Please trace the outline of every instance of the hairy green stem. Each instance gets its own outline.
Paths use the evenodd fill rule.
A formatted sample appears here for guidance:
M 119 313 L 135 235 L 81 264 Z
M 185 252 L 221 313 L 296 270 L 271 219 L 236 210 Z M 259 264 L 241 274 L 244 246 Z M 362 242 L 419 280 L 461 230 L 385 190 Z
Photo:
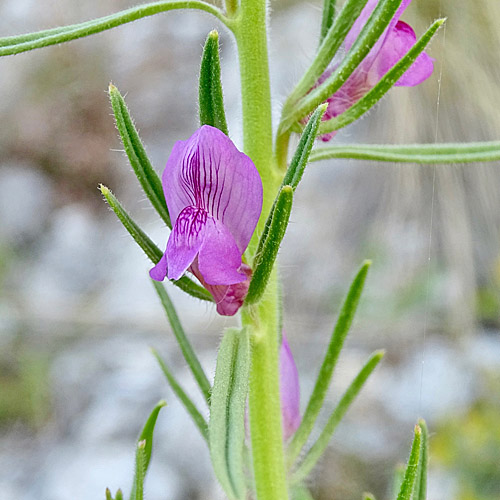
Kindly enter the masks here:
M 264 298 L 257 305 L 243 308 L 242 323 L 250 331 L 252 350 L 249 396 L 251 442 L 256 494 L 258 500 L 288 500 L 285 471 L 279 390 L 278 353 L 278 332 L 279 328 L 278 307 L 278 290 L 276 271 L 272 271 Z M 262 179 L 264 192 L 262 214 L 247 252 L 249 260 L 253 259 L 258 243 L 258 237 L 262 232 L 281 180 L 274 163 L 272 134 L 271 105 L 267 41 L 267 6 L 265 0 L 242 0 L 238 16 L 233 19 L 233 29 L 236 38 L 240 64 L 244 141 L 244 151 L 254 162 Z

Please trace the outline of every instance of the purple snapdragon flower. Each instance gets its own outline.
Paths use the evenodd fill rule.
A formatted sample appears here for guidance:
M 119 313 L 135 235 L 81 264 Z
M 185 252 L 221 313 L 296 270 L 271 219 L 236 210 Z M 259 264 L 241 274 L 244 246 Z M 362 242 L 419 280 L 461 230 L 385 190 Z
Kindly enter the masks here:
M 414 30 L 410 26 L 399 19 L 412 0 L 403 0 L 386 30 L 366 57 L 337 92 L 327 99 L 328 106 L 322 120 L 331 119 L 343 113 L 361 98 L 378 83 L 383 76 L 407 53 L 416 42 L 416 36 Z M 433 73 L 433 59 L 423 51 L 414 62 L 395 84 L 397 86 L 416 86 L 428 78 Z M 377 6 L 378 0 L 369 0 L 344 40 L 345 50 L 349 51 L 372 13 Z M 324 82 L 336 68 L 339 64 L 329 69 L 320 77 L 316 86 Z M 335 131 L 320 137 L 324 141 L 328 141 L 337 133 Z
M 242 256 L 252 236 L 262 209 L 262 183 L 258 172 L 251 159 L 239 151 L 228 137 L 218 129 L 204 125 L 186 141 L 176 141 L 162 176 L 163 190 L 173 226 L 163 257 L 150 272 L 151 279 L 161 281 L 166 278 L 177 280 L 189 269 L 212 295 L 217 305 L 217 311 L 222 315 L 234 315 L 241 306 L 247 293 L 251 275 L 251 268 L 242 261 Z
M 300 408 L 300 392 L 298 372 L 294 360 L 293 356 L 284 332 L 283 331 L 280 352 L 280 360 L 279 364 L 280 372 L 280 393 L 283 431 L 283 436 L 285 441 L 289 439 L 295 432 L 299 426 L 301 421 Z

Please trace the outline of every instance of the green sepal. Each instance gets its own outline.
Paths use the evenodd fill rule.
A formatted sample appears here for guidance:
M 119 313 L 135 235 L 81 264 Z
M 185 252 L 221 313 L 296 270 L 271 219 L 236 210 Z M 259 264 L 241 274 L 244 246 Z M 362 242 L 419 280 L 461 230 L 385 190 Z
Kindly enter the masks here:
M 254 258 L 253 267 L 253 274 L 245 301 L 246 305 L 254 304 L 260 300 L 269 280 L 281 243 L 287 228 L 293 203 L 293 187 L 288 185 L 282 187 L 276 200 L 271 219 L 264 243 Z
M 436 32 L 442 25 L 446 19 L 440 19 L 435 21 L 401 60 L 393 66 L 371 90 L 345 112 L 338 116 L 322 123 L 320 127 L 320 134 L 329 133 L 338 130 L 350 124 L 358 119 L 371 108 L 390 90 L 424 50 Z
M 300 121 L 319 105 L 335 93 L 347 80 L 360 64 L 380 38 L 391 21 L 400 5 L 402 0 L 381 0 L 376 7 L 354 43 L 350 50 L 332 74 L 319 86 L 305 95 L 297 104 L 293 106 L 287 115 L 283 117 L 280 127 L 281 132 L 291 129 L 296 123 Z M 325 133 L 321 125 L 320 133 Z
M 337 426 L 359 393 L 369 377 L 383 357 L 384 351 L 376 351 L 369 359 L 345 392 L 337 406 L 330 416 L 323 430 L 318 438 L 308 451 L 300 464 L 292 475 L 291 482 L 300 482 L 306 478 L 326 450 L 329 442 Z
M 413 500 L 426 500 L 427 496 L 427 485 L 428 453 L 428 431 L 426 422 L 422 419 L 419 419 L 418 424 L 422 432 L 420 454 L 417 471 L 417 477 L 413 496 Z
M 174 306 L 169 296 L 167 291 L 162 283 L 152 280 L 152 283 L 165 311 L 175 337 L 185 359 L 207 403 L 209 403 L 211 391 L 211 385 L 192 346 L 187 337 L 181 324 Z
M 218 354 L 214 384 L 211 401 L 209 428 L 209 443 L 211 458 L 215 473 L 225 492 L 231 500 L 246 499 L 246 481 L 244 471 L 245 410 L 248 391 L 248 383 L 250 367 L 250 344 L 248 332 L 245 328 L 241 329 L 231 328 L 225 331 Z
M 356 144 L 341 144 L 315 149 L 310 156 L 310 162 L 332 159 L 351 159 L 381 161 L 400 163 L 443 164 L 500 161 L 500 141 L 484 141 L 486 142 L 427 144 L 418 144 L 398 145 L 388 144 L 384 145 Z
M 365 492 L 364 494 L 363 492 L 363 500 L 376 500 L 375 496 L 373 494 Z
M 135 174 L 141 185 L 144 192 L 155 209 L 168 227 L 171 228 L 172 226 L 163 191 L 161 180 L 152 165 L 146 153 L 145 149 L 123 98 L 119 91 L 114 85 L 109 84 L 109 95 L 117 127 L 125 150 Z
M 301 450 L 308 440 L 324 402 L 336 364 L 355 315 L 371 263 L 371 261 L 365 261 L 357 273 L 343 302 L 337 321 L 330 338 L 329 344 L 317 377 L 316 382 L 300 424 L 291 441 L 288 448 L 288 459 L 290 466 L 299 455 Z
M 110 492 L 109 488 L 106 488 L 105 492 L 106 500 L 113 500 L 113 498 L 111 494 L 111 490 Z
M 123 493 L 121 489 L 118 489 L 115 496 L 115 500 L 123 500 Z
M 156 350 L 152 349 L 153 354 L 157 360 L 166 378 L 168 383 L 187 411 L 203 437 L 208 442 L 208 427 L 206 421 L 177 380 L 165 362 L 160 356 Z
M 203 51 L 199 80 L 199 105 L 200 125 L 209 125 L 217 128 L 228 136 L 228 130 L 224 107 L 219 54 L 219 36 L 217 30 L 212 30 L 208 36 Z
M 150 260 L 155 264 L 159 262 L 163 254 L 162 252 L 129 215 L 118 200 L 114 195 L 109 188 L 101 184 L 99 188 L 106 201 L 122 223 L 125 228 L 132 237 L 145 253 Z M 185 292 L 194 297 L 203 300 L 213 302 L 213 299 L 210 293 L 187 277 L 184 276 L 177 280 L 171 282 Z
M 320 44 L 322 43 L 329 30 L 333 23 L 335 12 L 336 0 L 324 0 L 322 14 L 322 19 L 320 37 Z
M 0 56 L 12 55 L 48 46 L 53 45 L 92 35 L 136 20 L 170 10 L 191 8 L 209 12 L 227 25 L 230 24 L 226 17 L 221 13 L 220 9 L 203 1 L 193 0 L 168 0 L 144 4 L 121 11 L 117 13 L 81 23 L 25 34 L 0 38 Z
M 417 479 L 418 464 L 420 460 L 422 437 L 422 431 L 419 425 L 415 425 L 414 437 L 410 453 L 410 455 L 405 472 L 402 484 L 398 495 L 397 500 L 412 500 L 413 496 L 413 493 Z
M 151 458 L 153 441 L 153 435 L 156 422 L 160 411 L 167 404 L 162 399 L 155 407 L 151 413 L 138 438 L 136 450 L 136 461 L 135 474 L 131 493 L 130 500 L 143 500 L 144 496 L 144 481 Z

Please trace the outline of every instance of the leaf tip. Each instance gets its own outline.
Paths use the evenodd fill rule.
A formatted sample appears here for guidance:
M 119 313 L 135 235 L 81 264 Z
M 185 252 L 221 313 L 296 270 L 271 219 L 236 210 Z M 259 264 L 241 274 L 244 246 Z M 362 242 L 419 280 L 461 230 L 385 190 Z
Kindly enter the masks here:
M 109 188 L 101 183 L 102 184 L 99 184 L 98 188 L 102 194 L 102 195 L 106 197 L 107 196 L 111 193 L 110 192 Z
M 218 41 L 219 37 L 218 31 L 215 29 L 208 34 L 208 38 L 215 41 Z

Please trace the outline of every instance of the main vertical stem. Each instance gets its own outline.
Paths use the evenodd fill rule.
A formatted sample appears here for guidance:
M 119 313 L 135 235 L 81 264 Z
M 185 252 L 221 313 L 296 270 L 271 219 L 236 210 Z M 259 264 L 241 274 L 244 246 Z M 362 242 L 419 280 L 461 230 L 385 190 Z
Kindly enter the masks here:
M 288 500 L 286 480 L 280 406 L 278 356 L 278 290 L 275 271 L 262 301 L 256 306 L 242 310 L 242 322 L 251 331 L 252 355 L 249 398 L 251 442 L 255 485 L 258 500 Z M 271 102 L 267 45 L 266 0 L 242 0 L 234 28 L 239 54 L 242 95 L 244 151 L 254 162 L 261 176 L 264 191 L 263 208 L 261 217 L 247 253 L 248 259 L 252 258 L 256 250 L 258 240 L 280 183 L 273 157 Z

